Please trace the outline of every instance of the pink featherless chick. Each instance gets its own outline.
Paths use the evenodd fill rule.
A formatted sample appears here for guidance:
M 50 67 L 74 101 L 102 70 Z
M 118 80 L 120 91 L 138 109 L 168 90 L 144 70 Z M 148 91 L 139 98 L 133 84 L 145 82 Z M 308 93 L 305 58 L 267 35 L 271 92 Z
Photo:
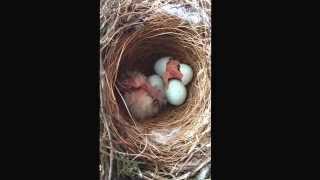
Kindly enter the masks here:
M 127 78 L 120 83 L 120 87 L 124 94 L 124 98 L 129 109 L 131 113 L 134 117 L 138 119 L 142 119 L 156 115 L 166 104 L 166 100 L 165 96 L 164 91 L 151 86 L 146 77 L 142 73 L 138 72 L 129 72 Z
M 166 69 L 163 75 L 162 75 L 164 83 L 166 88 L 168 87 L 168 81 L 171 79 L 176 79 L 181 80 L 183 76 L 183 75 L 179 70 L 180 65 L 179 61 L 171 59 L 167 62 L 166 67 Z

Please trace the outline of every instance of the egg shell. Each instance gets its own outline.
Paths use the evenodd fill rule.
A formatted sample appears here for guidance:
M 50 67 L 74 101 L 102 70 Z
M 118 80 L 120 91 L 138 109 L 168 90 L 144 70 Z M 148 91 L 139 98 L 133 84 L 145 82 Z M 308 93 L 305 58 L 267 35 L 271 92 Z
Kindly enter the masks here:
M 171 57 L 167 56 L 169 57 L 163 57 L 157 60 L 155 64 L 154 65 L 154 70 L 156 73 L 157 74 L 160 76 L 162 76 L 166 70 L 166 65 L 168 61 L 169 61 Z
M 152 86 L 158 89 L 163 90 L 164 88 L 164 83 L 162 79 L 159 75 L 155 74 L 152 75 L 148 77 L 148 81 L 150 84 Z
M 193 71 L 191 67 L 192 66 L 190 66 L 186 64 L 180 64 L 180 66 L 179 70 L 183 75 L 182 79 L 181 80 L 184 85 L 187 85 L 190 81 L 191 83 L 191 81 L 193 77 Z
M 174 79 L 169 81 L 168 87 L 166 91 L 166 97 L 169 103 L 172 105 L 178 106 L 184 103 L 186 99 L 187 95 L 187 91 L 186 88 L 180 80 L 179 80 Z

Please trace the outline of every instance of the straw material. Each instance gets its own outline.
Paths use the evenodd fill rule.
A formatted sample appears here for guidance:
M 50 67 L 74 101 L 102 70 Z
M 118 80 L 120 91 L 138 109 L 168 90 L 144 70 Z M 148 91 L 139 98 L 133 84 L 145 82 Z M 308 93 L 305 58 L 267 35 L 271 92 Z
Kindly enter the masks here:
M 106 179 L 115 179 L 116 173 L 115 168 L 119 169 L 120 165 L 115 163 L 119 157 L 125 157 L 130 161 L 143 162 L 134 172 L 138 177 L 145 179 L 185 179 L 194 175 L 211 161 L 211 75 L 211 40 L 210 33 L 211 29 L 210 22 L 210 1 L 205 0 L 189 1 L 166 1 L 102 0 L 100 7 L 100 88 L 101 106 L 100 110 L 101 124 L 100 132 L 101 178 Z M 156 60 L 165 56 L 171 56 L 184 63 L 188 64 L 193 68 L 194 76 L 193 81 L 187 85 L 188 95 L 186 102 L 178 107 L 170 107 L 155 117 L 139 121 L 132 117 L 118 88 L 119 79 L 125 72 L 136 69 L 149 76 L 153 70 L 153 65 Z M 196 23 L 171 14 L 163 8 L 169 5 L 178 4 L 196 10 L 201 13 L 202 20 Z

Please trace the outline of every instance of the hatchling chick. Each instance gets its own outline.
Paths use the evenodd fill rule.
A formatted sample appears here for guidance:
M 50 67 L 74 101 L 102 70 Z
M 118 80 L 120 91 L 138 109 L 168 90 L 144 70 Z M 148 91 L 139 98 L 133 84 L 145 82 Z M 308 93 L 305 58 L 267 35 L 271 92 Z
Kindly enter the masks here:
M 165 71 L 163 75 L 162 76 L 165 86 L 166 87 L 168 87 L 168 83 L 170 79 L 176 79 L 181 80 L 183 76 L 183 74 L 179 71 L 180 63 L 179 61 L 172 59 L 171 59 L 167 62 Z
M 125 102 L 134 118 L 141 120 L 146 118 L 155 116 L 165 106 L 167 102 L 166 100 L 164 91 L 156 88 L 152 86 L 148 81 L 146 76 L 139 72 L 134 71 L 128 73 L 126 78 L 120 82 L 120 88 L 124 95 Z

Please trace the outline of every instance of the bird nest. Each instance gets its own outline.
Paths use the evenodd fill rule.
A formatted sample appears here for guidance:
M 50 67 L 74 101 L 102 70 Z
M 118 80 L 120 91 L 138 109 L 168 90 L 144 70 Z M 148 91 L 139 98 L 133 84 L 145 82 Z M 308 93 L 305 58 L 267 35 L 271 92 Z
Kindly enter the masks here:
M 100 115 L 101 119 L 100 138 L 100 165 L 101 179 L 119 179 L 124 176 L 148 179 L 186 179 L 195 175 L 202 169 L 210 164 L 211 160 L 211 74 L 211 64 L 210 60 L 211 50 L 210 1 L 200 0 L 187 2 L 183 1 L 166 1 L 102 0 L 100 6 L 100 92 L 101 102 Z M 188 95 L 186 102 L 182 105 L 177 107 L 169 107 L 154 117 L 138 121 L 132 117 L 118 88 L 117 83 L 122 74 L 131 70 L 138 70 L 147 75 L 153 74 L 153 65 L 156 60 L 165 56 L 171 56 L 191 66 L 194 72 L 193 81 L 187 85 Z M 177 4 L 188 12 L 197 12 L 200 18 L 187 19 L 177 14 L 172 14 L 167 8 Z

